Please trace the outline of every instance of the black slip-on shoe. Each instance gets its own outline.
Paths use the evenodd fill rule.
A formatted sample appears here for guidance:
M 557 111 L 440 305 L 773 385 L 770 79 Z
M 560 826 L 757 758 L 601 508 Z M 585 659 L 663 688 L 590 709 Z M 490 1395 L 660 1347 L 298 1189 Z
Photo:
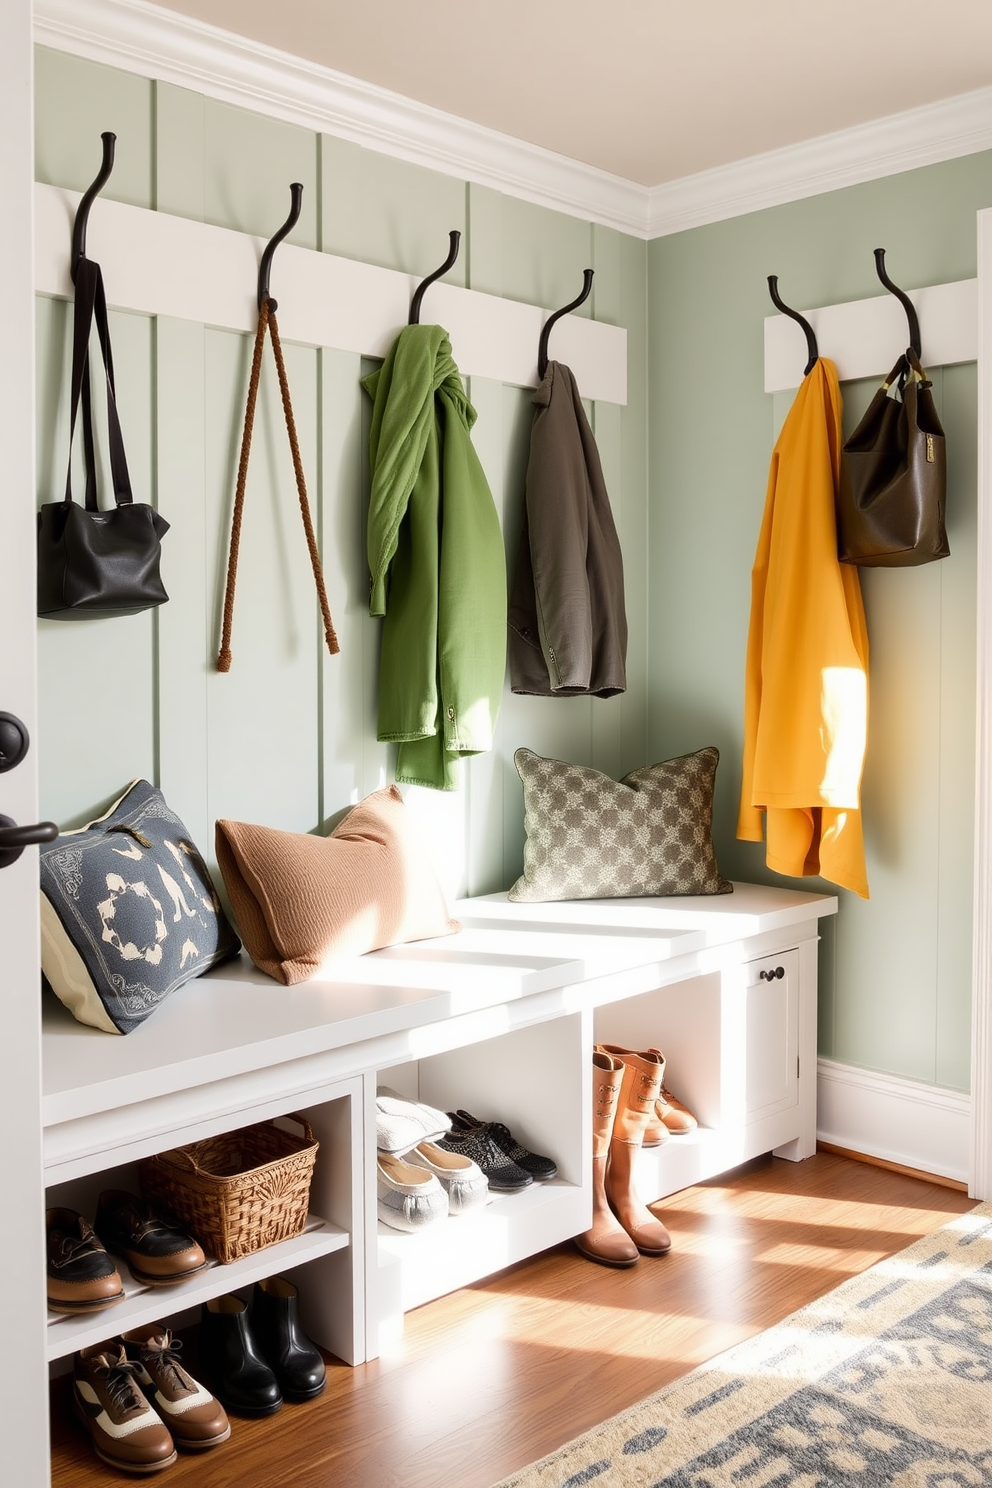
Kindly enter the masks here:
M 251 1329 L 247 1304 L 239 1296 L 228 1294 L 210 1300 L 202 1306 L 199 1339 L 199 1352 L 204 1373 L 215 1395 L 229 1411 L 246 1416 L 266 1416 L 282 1408 L 283 1396 L 274 1371 L 262 1356 Z
M 259 1351 L 275 1374 L 284 1399 L 298 1403 L 314 1398 L 325 1390 L 326 1368 L 320 1351 L 303 1330 L 298 1313 L 298 1289 L 285 1277 L 277 1276 L 256 1283 L 252 1296 L 249 1315 L 252 1332 Z

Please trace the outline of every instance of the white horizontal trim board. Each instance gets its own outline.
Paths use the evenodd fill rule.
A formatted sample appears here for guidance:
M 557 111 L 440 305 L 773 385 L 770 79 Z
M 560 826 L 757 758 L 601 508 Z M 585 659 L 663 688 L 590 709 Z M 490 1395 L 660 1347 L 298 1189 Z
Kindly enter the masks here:
M 900 302 L 888 292 L 876 297 L 801 312 L 815 330 L 819 353 L 835 362 L 841 381 L 876 376 L 890 371 L 907 342 L 906 314 Z M 936 285 L 909 292 L 920 318 L 923 366 L 936 367 L 977 360 L 979 338 L 978 279 Z M 798 387 L 803 379 L 807 356 L 806 340 L 802 328 L 790 318 L 777 312 L 764 320 L 765 392 L 775 392 Z
M 257 321 L 256 290 L 263 239 L 191 220 L 103 199 L 93 209 L 87 232 L 88 253 L 103 266 L 109 303 L 115 308 L 175 318 L 243 332 L 253 332 Z M 419 280 L 413 276 L 283 243 L 273 262 L 271 286 L 278 301 L 280 330 L 285 340 L 383 358 L 408 316 L 410 300 Z M 525 387 L 537 385 L 537 346 L 548 310 L 437 282 L 428 291 L 422 319 L 446 326 L 460 373 Z M 583 397 L 619 405 L 627 402 L 627 330 L 583 317 L 569 316 L 557 323 L 552 336 L 551 354 L 571 367 Z M 80 194 L 35 183 L 35 283 L 38 293 L 70 299 L 69 256 L 73 218 Z
M 647 237 L 663 236 L 992 148 L 992 86 L 963 94 L 737 161 L 654 187 L 649 193 Z
M 315 131 L 321 131 L 443 173 L 467 180 L 640 237 L 646 237 L 647 188 L 618 176 L 444 112 L 401 95 L 140 0 L 40 0 L 35 6 L 34 35 L 40 44 L 175 85 Z
M 737 161 L 650 188 L 221 29 L 140 0 L 37 0 L 34 10 L 35 42 L 136 74 L 190 88 L 212 98 L 331 135 L 642 238 L 666 235 L 992 147 L 992 88 L 985 88 Z
M 967 1183 L 969 1179 L 971 1097 L 965 1094 L 821 1058 L 817 1065 L 817 1140 L 871 1156 Z

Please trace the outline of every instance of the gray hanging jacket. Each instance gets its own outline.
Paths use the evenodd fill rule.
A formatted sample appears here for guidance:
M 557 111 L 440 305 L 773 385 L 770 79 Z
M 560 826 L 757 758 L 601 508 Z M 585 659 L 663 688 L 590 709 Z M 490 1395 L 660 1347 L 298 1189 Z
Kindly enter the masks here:
M 614 695 L 626 690 L 625 664 L 627 635 L 621 552 L 598 452 L 571 370 L 552 360 L 532 399 L 536 409 L 532 430 L 522 526 L 513 588 L 508 615 L 511 688 L 514 693 L 543 696 Z

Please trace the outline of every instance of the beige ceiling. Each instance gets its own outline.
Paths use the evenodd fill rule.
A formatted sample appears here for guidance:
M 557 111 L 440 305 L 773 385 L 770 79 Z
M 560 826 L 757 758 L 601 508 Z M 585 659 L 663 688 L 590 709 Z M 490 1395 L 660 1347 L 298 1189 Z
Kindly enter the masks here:
M 648 186 L 992 84 L 992 0 L 456 0 L 168 0 L 169 8 Z

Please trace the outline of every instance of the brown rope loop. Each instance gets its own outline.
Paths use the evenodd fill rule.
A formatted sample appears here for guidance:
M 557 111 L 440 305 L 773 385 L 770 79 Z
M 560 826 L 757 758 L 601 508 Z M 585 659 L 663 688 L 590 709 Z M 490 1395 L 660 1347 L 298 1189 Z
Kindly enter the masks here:
M 270 329 L 288 435 L 292 454 L 302 518 L 324 624 L 325 639 L 331 656 L 337 654 L 340 649 L 330 613 L 310 511 L 302 462 L 273 302 L 267 299 L 260 306 L 248 389 L 235 496 L 224 606 L 221 643 L 217 661 L 218 672 L 229 672 L 232 662 L 231 639 L 236 581 L 247 474 L 266 330 Z
M 269 318 L 269 305 L 266 299 L 259 310 L 247 396 L 235 496 L 224 605 L 221 646 L 218 654 L 217 671 L 227 673 L 230 669 L 232 660 L 231 639 L 236 581 L 247 474 L 265 336 Z
M 302 517 L 318 597 L 323 618 L 325 639 L 330 655 L 337 655 L 340 649 L 329 607 L 307 493 L 305 477 L 291 402 L 290 393 L 276 318 L 273 312 L 269 318 L 273 348 L 277 369 L 287 429 L 293 460 Z

